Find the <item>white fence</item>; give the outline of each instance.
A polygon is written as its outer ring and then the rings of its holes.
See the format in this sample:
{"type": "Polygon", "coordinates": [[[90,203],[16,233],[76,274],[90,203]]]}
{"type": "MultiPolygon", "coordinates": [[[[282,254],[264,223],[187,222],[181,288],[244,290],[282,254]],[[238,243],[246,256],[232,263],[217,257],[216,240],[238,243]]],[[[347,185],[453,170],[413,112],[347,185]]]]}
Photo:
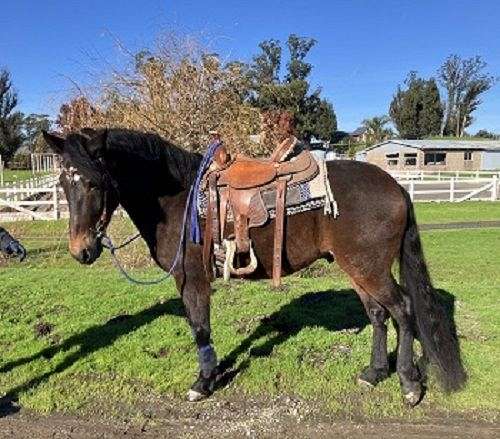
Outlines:
{"type": "Polygon", "coordinates": [[[65,215],[67,211],[67,203],[64,197],[63,191],[57,183],[57,176],[53,175],[49,175],[16,182],[9,183],[0,188],[0,219],[4,221],[28,219],[57,219],[65,215]]]}
{"type": "MultiPolygon", "coordinates": [[[[432,174],[420,173],[404,173],[400,176],[395,175],[399,182],[409,193],[413,201],[440,201],[460,202],[468,200],[482,200],[495,201],[500,199],[500,177],[497,172],[479,173],[480,177],[476,179],[477,172],[472,173],[432,174]]],[[[46,220],[57,219],[68,216],[67,202],[62,189],[58,184],[57,178],[54,174],[11,183],[0,188],[0,221],[7,221],[23,219],[41,219],[46,220]]]]}
{"type": "Polygon", "coordinates": [[[32,153],[30,156],[31,169],[33,174],[38,173],[57,172],[60,167],[60,156],[56,154],[48,153],[32,153]]]}
{"type": "Polygon", "coordinates": [[[476,179],[489,178],[496,176],[500,179],[500,171],[416,171],[390,171],[389,169],[388,173],[398,180],[418,180],[422,181],[426,180],[439,181],[455,179],[455,181],[476,179]]]}
{"type": "Polygon", "coordinates": [[[57,176],[53,175],[46,175],[44,176],[34,177],[27,179],[5,183],[0,189],[0,198],[16,201],[23,199],[23,197],[29,197],[32,195],[31,190],[35,190],[41,188],[50,188],[56,184],[57,180],[57,176]]]}
{"type": "Polygon", "coordinates": [[[398,181],[408,192],[413,201],[438,201],[460,202],[469,200],[484,201],[495,201],[499,200],[500,188],[500,179],[496,174],[489,178],[468,178],[470,179],[451,177],[446,179],[436,180],[421,180],[417,179],[403,180],[398,181]]]}

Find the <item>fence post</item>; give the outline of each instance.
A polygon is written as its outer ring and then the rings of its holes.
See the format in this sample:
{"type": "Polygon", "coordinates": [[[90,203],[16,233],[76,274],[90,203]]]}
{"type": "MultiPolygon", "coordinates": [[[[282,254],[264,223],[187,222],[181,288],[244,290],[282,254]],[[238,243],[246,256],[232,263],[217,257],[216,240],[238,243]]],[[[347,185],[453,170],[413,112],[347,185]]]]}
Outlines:
{"type": "Polygon", "coordinates": [[[60,219],[59,193],[59,189],[57,184],[55,184],[53,188],[53,207],[54,211],[53,213],[53,217],[55,220],[60,219]]]}
{"type": "Polygon", "coordinates": [[[452,177],[450,179],[450,202],[454,202],[454,198],[455,184],[455,179],[456,178],[452,177]]]}
{"type": "Polygon", "coordinates": [[[415,184],[413,179],[411,179],[409,185],[409,192],[410,198],[413,202],[414,198],[414,194],[415,190],[414,186],[415,184]]]}
{"type": "Polygon", "coordinates": [[[491,199],[491,201],[496,201],[498,197],[498,179],[496,175],[494,175],[492,179],[491,199]]]}

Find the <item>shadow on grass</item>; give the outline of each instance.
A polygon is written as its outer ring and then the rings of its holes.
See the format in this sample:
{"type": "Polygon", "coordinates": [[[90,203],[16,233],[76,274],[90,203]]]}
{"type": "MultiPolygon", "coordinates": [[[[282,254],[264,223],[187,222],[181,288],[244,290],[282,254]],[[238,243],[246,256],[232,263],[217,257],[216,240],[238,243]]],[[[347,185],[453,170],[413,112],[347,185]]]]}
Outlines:
{"type": "MultiPolygon", "coordinates": [[[[225,357],[219,365],[220,373],[217,388],[223,387],[230,383],[236,375],[248,367],[252,357],[270,356],[275,347],[295,336],[303,329],[309,327],[322,327],[330,331],[345,331],[349,333],[358,334],[370,323],[359,299],[354,290],[329,291],[309,293],[293,300],[270,315],[261,319],[258,327],[225,357]],[[235,367],[239,357],[247,352],[251,355],[235,367]],[[262,344],[255,346],[260,338],[272,336],[262,344]]],[[[0,401],[0,418],[19,411],[17,403],[19,394],[34,388],[48,380],[51,376],[62,372],[81,359],[92,353],[108,346],[124,335],[128,334],[164,315],[169,315],[181,317],[185,315],[181,299],[173,298],[132,315],[119,315],[100,325],[95,325],[80,333],[70,337],[59,345],[46,348],[34,355],[9,362],[0,368],[0,373],[6,373],[17,367],[42,358],[50,359],[58,353],[78,347],[77,351],[69,355],[51,371],[34,378],[10,390],[0,401]]],[[[455,297],[446,291],[437,290],[448,315],[452,329],[456,333],[454,319],[455,297]]]]}
{"type": "MultiPolygon", "coordinates": [[[[366,315],[363,305],[354,290],[345,289],[338,291],[331,290],[322,292],[309,293],[291,301],[269,316],[261,319],[259,326],[223,359],[219,366],[219,375],[216,388],[220,389],[231,383],[237,375],[248,367],[252,357],[265,357],[271,355],[275,347],[295,336],[303,329],[307,327],[322,327],[330,331],[343,331],[355,334],[360,333],[370,322],[366,315]],[[262,344],[254,346],[262,337],[272,336],[262,344]],[[239,357],[248,352],[249,355],[235,367],[239,357]]],[[[455,312],[455,296],[445,290],[437,289],[439,300],[444,308],[453,336],[457,336],[454,316],[455,312]]],[[[390,375],[396,371],[396,363],[397,351],[388,354],[390,375]]],[[[420,365],[424,373],[426,368],[426,363],[424,358],[420,365]]]]}
{"type": "Polygon", "coordinates": [[[0,368],[0,373],[6,373],[17,367],[42,358],[50,359],[60,352],[67,351],[78,346],[77,351],[69,355],[52,370],[12,389],[0,400],[0,418],[14,413],[20,410],[16,403],[20,393],[36,387],[48,380],[51,376],[62,372],[81,359],[92,353],[108,346],[124,335],[132,332],[164,315],[184,316],[184,308],[180,298],[168,299],[165,303],[158,303],[144,310],[132,315],[118,315],[102,325],[95,325],[78,334],[71,336],[59,345],[46,348],[34,355],[9,362],[0,368]]]}
{"type": "Polygon", "coordinates": [[[30,259],[37,259],[44,258],[48,256],[52,256],[67,255],[67,249],[66,251],[67,245],[65,244],[55,244],[45,247],[38,247],[33,249],[29,249],[27,254],[30,259]]]}
{"type": "Polygon", "coordinates": [[[333,290],[309,293],[293,300],[269,316],[262,318],[258,327],[224,358],[219,365],[220,377],[216,387],[221,388],[227,385],[241,372],[248,367],[252,357],[259,357],[270,356],[275,347],[295,336],[303,329],[307,327],[322,327],[330,331],[343,331],[355,334],[359,333],[370,323],[367,317],[363,306],[354,290],[346,289],[337,291],[333,290]],[[248,352],[249,356],[235,368],[238,357],[248,352]],[[254,346],[262,337],[272,336],[262,344],[254,346]]]}

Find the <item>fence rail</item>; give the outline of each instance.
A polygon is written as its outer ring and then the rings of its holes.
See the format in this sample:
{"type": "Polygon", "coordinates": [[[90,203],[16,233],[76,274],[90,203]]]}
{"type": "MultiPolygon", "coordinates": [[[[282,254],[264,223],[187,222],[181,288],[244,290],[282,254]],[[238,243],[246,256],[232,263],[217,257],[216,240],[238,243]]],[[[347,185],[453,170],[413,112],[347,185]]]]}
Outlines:
{"type": "MultiPolygon", "coordinates": [[[[68,216],[68,207],[62,189],[57,182],[57,176],[49,175],[10,184],[0,188],[0,220],[5,221],[24,219],[35,219],[52,220],[68,216]]],[[[500,196],[500,178],[497,173],[490,175],[482,173],[484,177],[476,178],[452,177],[440,180],[430,179],[408,178],[399,182],[409,193],[412,200],[416,202],[431,201],[439,201],[462,202],[468,200],[480,200],[497,201],[500,196]]]]}
{"type": "Polygon", "coordinates": [[[20,200],[14,201],[0,197],[0,217],[3,221],[10,220],[39,219],[45,220],[56,219],[67,216],[67,202],[64,198],[63,190],[57,185],[52,187],[42,188],[38,188],[29,192],[24,192],[18,189],[15,193],[29,197],[20,200]],[[42,197],[38,199],[32,199],[31,197],[34,193],[42,197]]]}
{"type": "Polygon", "coordinates": [[[52,188],[57,182],[57,175],[44,175],[46,176],[33,177],[28,179],[6,183],[0,187],[0,198],[11,201],[18,201],[31,196],[39,192],[39,190],[45,191],[48,188],[52,188]]]}
{"type": "Polygon", "coordinates": [[[417,180],[413,179],[405,180],[398,181],[408,192],[413,201],[439,201],[462,202],[467,200],[496,201],[499,199],[500,189],[500,179],[496,174],[489,178],[467,179],[460,180],[453,177],[446,180],[417,180]]]}
{"type": "Polygon", "coordinates": [[[492,178],[496,175],[500,179],[500,171],[422,171],[417,170],[413,171],[388,171],[391,176],[398,180],[418,180],[422,181],[427,180],[439,181],[455,179],[455,181],[462,180],[466,180],[486,178],[492,178]]]}

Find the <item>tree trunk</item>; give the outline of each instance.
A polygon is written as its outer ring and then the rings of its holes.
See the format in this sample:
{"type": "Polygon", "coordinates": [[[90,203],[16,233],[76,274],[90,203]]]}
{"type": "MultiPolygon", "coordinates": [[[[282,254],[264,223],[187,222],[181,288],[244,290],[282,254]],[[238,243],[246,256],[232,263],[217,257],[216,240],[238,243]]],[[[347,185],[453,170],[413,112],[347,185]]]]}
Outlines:
{"type": "Polygon", "coordinates": [[[447,100],[445,107],[445,112],[444,110],[443,117],[441,122],[440,131],[440,136],[443,137],[444,135],[444,131],[447,124],[448,117],[449,113],[449,100],[447,100]]]}
{"type": "Polygon", "coordinates": [[[465,125],[467,121],[467,112],[466,112],[463,117],[462,121],[461,132],[461,136],[459,137],[463,137],[465,129],[465,125]]]}

